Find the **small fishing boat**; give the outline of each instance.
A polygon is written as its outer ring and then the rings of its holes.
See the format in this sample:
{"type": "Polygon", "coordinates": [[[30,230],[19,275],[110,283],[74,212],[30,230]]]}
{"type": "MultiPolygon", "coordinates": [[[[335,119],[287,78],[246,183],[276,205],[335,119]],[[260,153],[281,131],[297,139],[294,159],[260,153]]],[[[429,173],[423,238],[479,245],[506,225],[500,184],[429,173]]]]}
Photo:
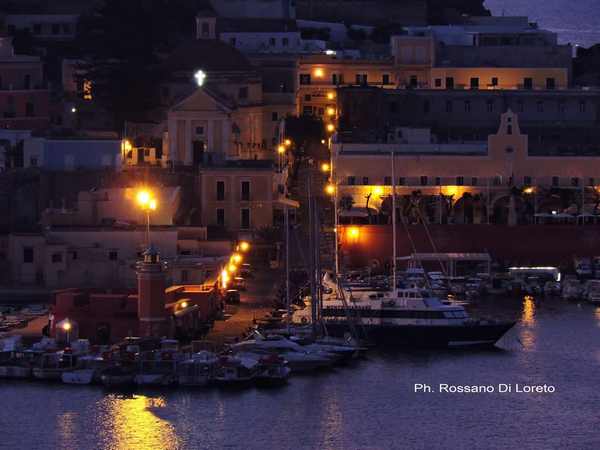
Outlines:
{"type": "Polygon", "coordinates": [[[103,385],[108,388],[119,388],[130,387],[135,384],[135,376],[136,374],[133,367],[120,365],[115,364],[104,370],[100,376],[100,380],[103,385]]]}
{"type": "Polygon", "coordinates": [[[258,373],[259,365],[258,360],[253,356],[246,354],[241,355],[225,355],[220,358],[218,366],[215,373],[214,379],[216,383],[222,386],[243,386],[252,382],[258,373]]]}
{"type": "Polygon", "coordinates": [[[199,387],[208,385],[213,379],[220,360],[214,353],[207,351],[200,351],[200,352],[193,354],[191,358],[180,362],[177,366],[177,381],[180,386],[194,386],[199,387]]]}
{"type": "Polygon", "coordinates": [[[58,351],[51,353],[46,353],[41,356],[38,366],[34,367],[32,373],[34,378],[41,380],[54,381],[61,381],[63,373],[74,369],[76,365],[76,356],[69,351],[58,351]]]}
{"type": "Polygon", "coordinates": [[[288,366],[287,361],[283,358],[275,354],[259,357],[259,367],[255,379],[256,383],[263,386],[268,386],[279,385],[287,383],[291,370],[288,366]]]}
{"type": "Polygon", "coordinates": [[[77,384],[84,385],[99,382],[101,374],[108,366],[108,362],[102,356],[92,355],[87,355],[78,358],[76,366],[73,370],[68,370],[62,373],[61,380],[66,384],[77,384]]]}

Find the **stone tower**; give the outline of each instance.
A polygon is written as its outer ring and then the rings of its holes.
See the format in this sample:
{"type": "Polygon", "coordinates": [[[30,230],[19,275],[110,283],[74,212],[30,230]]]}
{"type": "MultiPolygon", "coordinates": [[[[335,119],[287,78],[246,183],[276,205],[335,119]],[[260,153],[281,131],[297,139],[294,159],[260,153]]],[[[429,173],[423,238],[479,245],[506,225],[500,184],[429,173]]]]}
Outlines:
{"type": "Polygon", "coordinates": [[[138,287],[138,307],[139,335],[143,337],[153,336],[156,337],[161,337],[166,335],[168,331],[167,315],[165,309],[165,294],[166,274],[164,266],[160,259],[159,253],[152,245],[143,253],[144,260],[138,263],[137,271],[138,287]]]}

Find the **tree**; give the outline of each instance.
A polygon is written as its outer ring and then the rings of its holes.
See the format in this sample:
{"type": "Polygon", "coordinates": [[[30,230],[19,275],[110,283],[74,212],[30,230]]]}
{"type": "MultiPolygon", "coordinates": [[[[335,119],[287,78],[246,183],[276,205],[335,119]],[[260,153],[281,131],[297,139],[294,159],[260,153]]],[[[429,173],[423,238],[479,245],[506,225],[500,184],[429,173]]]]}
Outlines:
{"type": "Polygon", "coordinates": [[[92,81],[94,101],[113,115],[116,127],[120,127],[125,120],[134,120],[144,116],[144,113],[158,105],[158,85],[166,75],[161,69],[159,55],[167,52],[182,40],[193,36],[195,14],[199,2],[187,0],[105,0],[88,14],[81,17],[78,29],[77,43],[81,53],[83,78],[92,81]]]}

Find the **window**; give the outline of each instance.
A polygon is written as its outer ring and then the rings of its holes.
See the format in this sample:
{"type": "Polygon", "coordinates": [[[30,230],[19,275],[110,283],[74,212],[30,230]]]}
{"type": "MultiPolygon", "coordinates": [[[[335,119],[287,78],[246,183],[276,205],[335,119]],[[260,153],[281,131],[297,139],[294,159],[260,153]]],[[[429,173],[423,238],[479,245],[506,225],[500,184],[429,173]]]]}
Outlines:
{"type": "Polygon", "coordinates": [[[524,104],[523,100],[519,100],[517,103],[517,109],[519,113],[523,113],[524,111],[524,104]]]}
{"type": "Polygon", "coordinates": [[[272,37],[273,38],[269,38],[269,45],[271,46],[275,46],[276,44],[276,39],[272,37]]]}
{"type": "Polygon", "coordinates": [[[513,130],[512,125],[508,125],[507,128],[507,135],[511,135],[513,134],[513,130]]]}
{"type": "Polygon", "coordinates": [[[492,100],[487,100],[486,104],[487,112],[490,113],[494,112],[494,101],[492,100]]]}
{"type": "Polygon", "coordinates": [[[396,102],[390,102],[389,105],[389,111],[392,113],[397,113],[398,109],[397,104],[396,102]]]}
{"type": "Polygon", "coordinates": [[[383,74],[382,79],[382,84],[385,85],[389,85],[390,83],[390,78],[389,74],[383,74]]]}
{"type": "Polygon", "coordinates": [[[442,84],[442,79],[440,78],[436,78],[434,82],[435,87],[437,88],[441,88],[442,84]]]}
{"type": "Polygon", "coordinates": [[[33,34],[40,35],[42,31],[42,25],[38,23],[37,23],[33,25],[33,34]]]}
{"type": "Polygon", "coordinates": [[[500,176],[494,176],[493,180],[493,184],[494,186],[498,186],[502,185],[502,177],[500,176]]]}
{"type": "Polygon", "coordinates": [[[523,184],[526,186],[531,186],[532,184],[532,177],[530,176],[524,176],[523,179],[523,184]]]}
{"type": "Polygon", "coordinates": [[[62,257],[62,253],[53,253],[51,257],[52,264],[53,263],[62,263],[63,258],[62,257]]]}
{"type": "Polygon", "coordinates": [[[38,158],[36,156],[32,156],[31,158],[30,156],[30,166],[33,167],[37,167],[38,165],[38,158]]]}
{"type": "Polygon", "coordinates": [[[189,278],[189,274],[187,270],[182,270],[181,273],[181,283],[187,283],[189,278]]]}
{"type": "Polygon", "coordinates": [[[289,39],[287,38],[282,38],[282,46],[287,47],[289,44],[289,39]]]}
{"type": "Polygon", "coordinates": [[[243,208],[240,210],[241,214],[241,221],[240,228],[243,229],[249,229],[250,227],[250,209],[246,208],[243,208]]]}
{"type": "Polygon", "coordinates": [[[550,90],[554,90],[555,88],[555,78],[547,78],[546,81],[546,89],[550,90]]]}
{"type": "Polygon", "coordinates": [[[225,182],[223,181],[217,181],[216,186],[216,197],[217,201],[224,201],[225,199],[225,182]]]}
{"type": "Polygon", "coordinates": [[[418,86],[418,77],[415,75],[411,75],[410,77],[410,81],[409,83],[411,88],[417,88],[418,86]]]}
{"type": "Polygon", "coordinates": [[[233,37],[229,39],[229,42],[231,46],[235,47],[236,45],[236,39],[237,38],[233,37]]]}
{"type": "Polygon", "coordinates": [[[356,183],[356,181],[355,176],[348,176],[347,183],[349,185],[355,185],[356,183]]]}
{"type": "Polygon", "coordinates": [[[306,94],[304,97],[304,100],[308,102],[310,102],[312,100],[312,96],[310,94],[306,94]]]}
{"type": "Polygon", "coordinates": [[[34,251],[33,247],[24,247],[23,250],[23,263],[33,263],[34,261],[34,251]]]}
{"type": "Polygon", "coordinates": [[[241,200],[244,201],[250,201],[250,181],[242,181],[241,184],[241,200]]]}
{"type": "Polygon", "coordinates": [[[574,187],[578,187],[579,185],[579,178],[577,177],[572,177],[571,180],[571,186],[574,187]]]}
{"type": "Polygon", "coordinates": [[[324,108],[320,107],[318,109],[318,114],[319,116],[323,116],[325,112],[324,108]]]}
{"type": "Polygon", "coordinates": [[[35,114],[34,103],[30,101],[27,101],[25,107],[26,105],[25,115],[28,117],[33,117],[35,114]]]}
{"type": "Polygon", "coordinates": [[[460,186],[464,185],[464,177],[460,176],[458,177],[456,177],[456,183],[459,187],[460,186]]]}
{"type": "Polygon", "coordinates": [[[304,106],[303,109],[303,115],[312,115],[313,113],[313,107],[311,106],[304,106]]]}
{"type": "Polygon", "coordinates": [[[553,176],[552,179],[552,186],[556,187],[559,186],[560,182],[559,181],[559,177],[557,176],[553,176]]]}
{"type": "Polygon", "coordinates": [[[465,113],[470,113],[471,111],[471,102],[468,100],[467,99],[464,103],[464,109],[465,113]]]}
{"type": "Polygon", "coordinates": [[[309,74],[300,74],[300,84],[303,85],[310,85],[311,83],[311,75],[309,74]]]}
{"type": "Polygon", "coordinates": [[[540,113],[544,112],[544,102],[542,101],[537,101],[537,112],[540,113]]]}
{"type": "Polygon", "coordinates": [[[196,135],[200,135],[200,136],[204,135],[204,127],[200,126],[198,127],[196,127],[195,130],[196,135]]]}
{"type": "Polygon", "coordinates": [[[492,77],[491,80],[491,86],[496,87],[499,85],[499,82],[497,77],[492,77]]]}
{"type": "Polygon", "coordinates": [[[524,81],[523,85],[524,89],[529,89],[529,90],[533,89],[533,79],[531,78],[524,78],[524,81]]]}
{"type": "Polygon", "coordinates": [[[63,32],[65,34],[70,34],[71,32],[71,26],[72,25],[66,23],[62,24],[63,32]]]}
{"type": "Polygon", "coordinates": [[[332,84],[336,85],[343,84],[343,74],[334,74],[336,73],[332,74],[332,84]]]}
{"type": "Polygon", "coordinates": [[[240,87],[238,93],[238,98],[241,99],[247,99],[248,97],[248,87],[244,86],[245,87],[240,87]]]}
{"type": "Polygon", "coordinates": [[[207,22],[203,22],[201,25],[201,33],[203,37],[208,37],[210,32],[209,25],[207,22]]]}
{"type": "Polygon", "coordinates": [[[479,79],[478,77],[474,77],[470,79],[470,85],[471,89],[479,89],[479,79]]]}
{"type": "Polygon", "coordinates": [[[225,225],[225,211],[223,208],[220,208],[216,209],[216,222],[217,226],[224,227],[225,225]]]}
{"type": "Polygon", "coordinates": [[[476,177],[472,177],[471,180],[471,186],[477,186],[478,184],[478,178],[476,177]]]}
{"type": "Polygon", "coordinates": [[[274,111],[273,113],[272,111],[272,120],[273,122],[277,122],[279,119],[278,112],[274,111]]]}
{"type": "Polygon", "coordinates": [[[558,104],[558,112],[562,114],[566,112],[566,104],[564,100],[560,100],[558,104]]]}
{"type": "Polygon", "coordinates": [[[425,114],[428,114],[430,111],[430,104],[429,100],[425,100],[423,106],[423,110],[425,114]]]}
{"type": "Polygon", "coordinates": [[[583,99],[579,104],[579,112],[581,113],[585,113],[586,111],[586,103],[583,99]]]}
{"type": "Polygon", "coordinates": [[[446,89],[454,89],[454,78],[452,77],[447,77],[446,80],[446,89]]]}
{"type": "Polygon", "coordinates": [[[452,113],[453,111],[453,104],[451,100],[447,100],[446,103],[446,108],[445,108],[447,113],[452,113]]]}
{"type": "Polygon", "coordinates": [[[435,180],[435,185],[437,186],[441,186],[442,182],[441,184],[441,177],[436,177],[435,180]]]}
{"type": "Polygon", "coordinates": [[[110,251],[108,255],[110,261],[116,261],[118,258],[118,252],[115,250],[111,251],[110,251]]]}
{"type": "Polygon", "coordinates": [[[391,176],[385,176],[384,179],[384,185],[392,185],[392,181],[391,176]]]}
{"type": "Polygon", "coordinates": [[[588,183],[589,186],[595,186],[595,179],[593,178],[589,178],[588,183]]]}
{"type": "Polygon", "coordinates": [[[426,176],[421,176],[420,178],[420,182],[421,186],[427,186],[428,184],[428,177],[426,176]]]}
{"type": "Polygon", "coordinates": [[[369,185],[369,178],[367,177],[363,177],[362,180],[362,184],[365,185],[369,185]]]}
{"type": "Polygon", "coordinates": [[[76,260],[78,259],[78,255],[77,251],[72,251],[71,254],[71,258],[72,260],[76,260]]]}
{"type": "Polygon", "coordinates": [[[31,76],[30,74],[26,74],[24,77],[24,89],[27,90],[31,89],[31,76]]]}
{"type": "Polygon", "coordinates": [[[52,24],[51,28],[53,36],[54,35],[60,34],[60,25],[58,24],[52,24]]]}
{"type": "Polygon", "coordinates": [[[398,180],[398,185],[402,186],[405,185],[406,185],[406,178],[404,177],[400,177],[398,180]]]}
{"type": "Polygon", "coordinates": [[[368,83],[367,74],[356,74],[356,84],[361,85],[365,85],[368,83]]]}

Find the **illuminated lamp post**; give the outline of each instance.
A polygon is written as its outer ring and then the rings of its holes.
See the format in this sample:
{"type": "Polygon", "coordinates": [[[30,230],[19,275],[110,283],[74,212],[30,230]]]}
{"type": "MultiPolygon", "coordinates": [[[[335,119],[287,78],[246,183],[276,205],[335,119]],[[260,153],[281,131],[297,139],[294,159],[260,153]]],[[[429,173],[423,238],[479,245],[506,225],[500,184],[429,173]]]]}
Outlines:
{"type": "Polygon", "coordinates": [[[157,200],[153,196],[151,192],[147,190],[140,190],[137,194],[136,199],[138,204],[146,214],[146,246],[149,247],[150,245],[150,212],[157,210],[157,200]]]}

